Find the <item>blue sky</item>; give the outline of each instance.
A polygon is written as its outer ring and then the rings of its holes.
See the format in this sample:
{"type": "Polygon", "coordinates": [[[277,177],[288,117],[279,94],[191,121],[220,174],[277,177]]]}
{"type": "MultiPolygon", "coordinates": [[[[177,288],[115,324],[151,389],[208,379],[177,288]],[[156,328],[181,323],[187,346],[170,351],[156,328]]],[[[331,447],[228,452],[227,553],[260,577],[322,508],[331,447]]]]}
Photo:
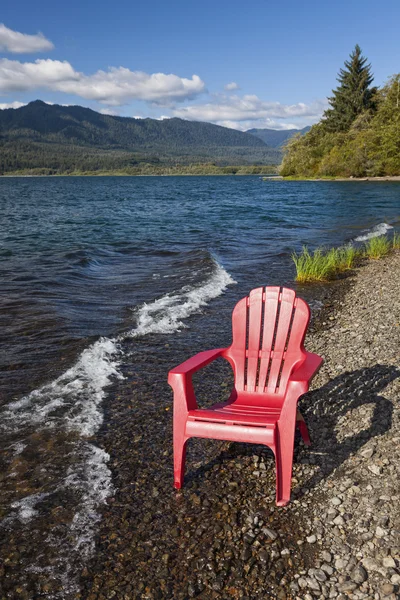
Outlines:
{"type": "Polygon", "coordinates": [[[201,2],[174,0],[129,1],[77,0],[61,3],[48,0],[3,0],[0,15],[0,95],[0,108],[15,107],[37,98],[59,104],[78,104],[112,114],[158,118],[175,116],[195,120],[204,120],[245,130],[251,127],[268,127],[278,129],[304,126],[318,121],[326,105],[326,98],[336,84],[336,74],[357,42],[371,63],[377,85],[382,85],[389,76],[400,71],[399,34],[400,4],[398,0],[382,0],[379,4],[372,0],[298,1],[254,0],[246,3],[235,0],[205,0],[201,2]]]}

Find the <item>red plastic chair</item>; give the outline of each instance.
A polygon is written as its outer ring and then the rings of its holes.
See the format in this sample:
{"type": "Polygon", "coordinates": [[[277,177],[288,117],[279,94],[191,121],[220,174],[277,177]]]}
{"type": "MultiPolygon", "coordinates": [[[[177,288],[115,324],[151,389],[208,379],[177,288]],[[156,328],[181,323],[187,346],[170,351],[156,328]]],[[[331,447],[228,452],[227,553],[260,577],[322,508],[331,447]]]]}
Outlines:
{"type": "Polygon", "coordinates": [[[180,489],[183,482],[187,439],[195,437],[265,444],[274,451],[276,466],[276,502],[278,506],[286,506],[290,498],[295,428],[297,423],[305,444],[310,444],[307,427],[297,407],[298,398],[308,390],[310,381],[323,363],[321,356],[305,351],[304,340],[310,317],[310,311],[306,301],[296,297],[294,290],[277,287],[266,287],[253,290],[235,306],[232,317],[233,341],[230,347],[201,352],[170,371],[168,381],[174,392],[173,438],[174,442],[174,487],[180,489]],[[218,357],[226,358],[234,370],[234,386],[228,401],[204,409],[198,409],[192,383],[192,374],[218,357]]]}

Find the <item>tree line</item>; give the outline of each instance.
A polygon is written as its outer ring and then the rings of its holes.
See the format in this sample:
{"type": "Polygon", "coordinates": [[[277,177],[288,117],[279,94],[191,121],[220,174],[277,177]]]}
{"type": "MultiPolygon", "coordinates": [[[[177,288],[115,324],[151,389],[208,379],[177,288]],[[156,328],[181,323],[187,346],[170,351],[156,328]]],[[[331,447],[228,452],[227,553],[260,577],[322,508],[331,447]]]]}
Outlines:
{"type": "Polygon", "coordinates": [[[372,87],[373,77],[370,66],[357,44],[338,75],[338,85],[328,100],[330,105],[319,122],[306,135],[293,137],[286,146],[280,173],[284,176],[299,177],[345,177],[388,176],[400,175],[400,74],[393,75],[382,88],[372,87]]]}

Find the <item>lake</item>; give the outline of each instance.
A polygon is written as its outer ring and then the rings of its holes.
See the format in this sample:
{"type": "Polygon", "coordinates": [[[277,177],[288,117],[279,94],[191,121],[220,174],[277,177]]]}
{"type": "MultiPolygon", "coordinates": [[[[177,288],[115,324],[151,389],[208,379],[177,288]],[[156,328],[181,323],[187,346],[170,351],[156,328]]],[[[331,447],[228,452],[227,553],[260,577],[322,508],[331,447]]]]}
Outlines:
{"type": "MultiPolygon", "coordinates": [[[[23,539],[25,551],[17,558],[32,580],[46,573],[65,587],[62,597],[50,589],[44,596],[63,599],[77,592],[76,573],[93,552],[100,507],[113,492],[108,456],[96,443],[96,434],[104,421],[103,405],[110,385],[135,357],[123,351],[126,340],[145,353],[150,336],[152,349],[173,343],[175,335],[187,336],[188,346],[206,350],[210,329],[216,340],[229,340],[230,314],[235,302],[255,287],[265,285],[294,285],[292,254],[306,244],[311,248],[354,243],[400,228],[400,182],[307,182],[263,181],[258,177],[202,177],[0,178],[0,278],[1,284],[0,311],[0,382],[1,476],[0,511],[2,532],[0,546],[4,558],[14,540],[23,539]]],[[[304,287],[298,289],[315,310],[318,305],[318,288],[304,287]]]]}

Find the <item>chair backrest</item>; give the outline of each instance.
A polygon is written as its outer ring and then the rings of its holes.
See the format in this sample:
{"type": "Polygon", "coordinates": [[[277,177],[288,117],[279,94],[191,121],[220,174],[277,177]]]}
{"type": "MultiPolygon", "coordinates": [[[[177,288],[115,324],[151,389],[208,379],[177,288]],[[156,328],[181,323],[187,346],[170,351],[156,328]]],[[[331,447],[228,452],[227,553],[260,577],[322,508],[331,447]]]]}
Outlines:
{"type": "Polygon", "coordinates": [[[234,368],[236,392],[267,393],[281,397],[285,395],[288,379],[294,364],[304,358],[304,339],[310,317],[310,310],[307,303],[296,296],[294,290],[278,287],[266,287],[252,290],[249,295],[238,302],[233,311],[232,319],[233,333],[233,340],[225,355],[234,368]]]}

